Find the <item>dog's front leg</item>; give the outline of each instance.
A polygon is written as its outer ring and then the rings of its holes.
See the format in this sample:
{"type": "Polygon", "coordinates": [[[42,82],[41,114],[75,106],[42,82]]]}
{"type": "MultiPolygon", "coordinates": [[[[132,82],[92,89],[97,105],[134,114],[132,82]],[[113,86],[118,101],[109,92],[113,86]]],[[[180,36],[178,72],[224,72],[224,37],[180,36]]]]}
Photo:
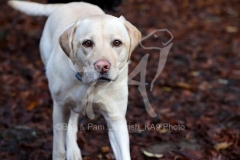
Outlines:
{"type": "Polygon", "coordinates": [[[82,160],[81,153],[77,143],[77,138],[78,124],[78,120],[79,114],[71,110],[70,116],[68,124],[68,127],[66,141],[67,156],[67,160],[82,160]]]}
{"type": "Polygon", "coordinates": [[[110,141],[116,160],[128,160],[132,159],[130,157],[129,142],[129,138],[127,124],[125,118],[121,118],[117,120],[105,119],[107,120],[108,128],[108,132],[110,141]]]}
{"type": "Polygon", "coordinates": [[[64,105],[55,101],[54,100],[53,118],[54,137],[53,140],[53,160],[65,160],[65,141],[66,137],[67,125],[69,118],[69,109],[65,107],[64,106],[64,105]]]}

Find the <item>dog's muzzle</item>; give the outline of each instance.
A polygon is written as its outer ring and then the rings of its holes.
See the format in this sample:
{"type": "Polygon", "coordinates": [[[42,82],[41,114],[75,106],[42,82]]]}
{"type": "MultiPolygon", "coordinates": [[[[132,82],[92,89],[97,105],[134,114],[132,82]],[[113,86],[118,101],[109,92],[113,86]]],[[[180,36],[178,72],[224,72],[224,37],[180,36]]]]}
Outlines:
{"type": "MultiPolygon", "coordinates": [[[[117,78],[113,80],[102,75],[103,76],[101,76],[95,81],[102,83],[107,83],[113,81],[115,81],[118,77],[117,75],[117,78]]],[[[78,80],[82,82],[82,76],[78,71],[75,75],[75,76],[78,80]]],[[[130,61],[129,61],[119,70],[119,74],[121,74],[121,73],[128,65],[129,63],[130,65],[130,61]]]]}

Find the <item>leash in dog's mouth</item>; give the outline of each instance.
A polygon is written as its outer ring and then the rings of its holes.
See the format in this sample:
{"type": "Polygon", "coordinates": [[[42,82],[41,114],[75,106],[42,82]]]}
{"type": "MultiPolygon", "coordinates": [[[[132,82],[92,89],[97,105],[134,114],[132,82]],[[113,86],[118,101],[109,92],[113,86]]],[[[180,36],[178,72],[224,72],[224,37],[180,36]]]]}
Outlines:
{"type": "Polygon", "coordinates": [[[96,80],[99,82],[110,82],[112,80],[110,79],[105,77],[101,77],[96,80]]]}
{"type": "MultiPolygon", "coordinates": [[[[103,82],[107,82],[114,81],[119,77],[117,76],[118,77],[114,80],[109,79],[111,78],[103,77],[99,77],[97,80],[97,81],[102,83],[103,82]]],[[[82,82],[82,76],[78,71],[75,75],[75,76],[78,80],[82,82]]],[[[129,60],[119,71],[119,75],[127,65],[131,63],[129,60]]]]}
{"type": "MultiPolygon", "coordinates": [[[[100,77],[96,80],[99,82],[108,82],[113,81],[109,78],[105,77],[100,77]]],[[[75,76],[78,80],[82,82],[82,76],[78,71],[75,75],[75,76]]]]}

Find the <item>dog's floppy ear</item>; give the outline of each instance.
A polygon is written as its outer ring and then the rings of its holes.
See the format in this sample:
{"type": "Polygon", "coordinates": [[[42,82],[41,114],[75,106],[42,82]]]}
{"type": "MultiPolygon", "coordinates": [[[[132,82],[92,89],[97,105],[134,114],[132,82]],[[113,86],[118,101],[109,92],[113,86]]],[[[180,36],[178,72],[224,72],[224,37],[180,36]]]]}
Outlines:
{"type": "Polygon", "coordinates": [[[78,21],[69,27],[63,32],[59,38],[59,43],[62,49],[68,57],[72,60],[73,64],[75,64],[75,52],[73,46],[73,41],[75,33],[80,21],[78,19],[78,21]]]}
{"type": "Polygon", "coordinates": [[[134,26],[129,22],[126,20],[125,19],[123,16],[120,16],[119,18],[124,24],[127,30],[130,40],[130,45],[128,59],[129,61],[132,52],[136,47],[139,43],[141,39],[142,35],[141,37],[141,32],[134,26]]]}

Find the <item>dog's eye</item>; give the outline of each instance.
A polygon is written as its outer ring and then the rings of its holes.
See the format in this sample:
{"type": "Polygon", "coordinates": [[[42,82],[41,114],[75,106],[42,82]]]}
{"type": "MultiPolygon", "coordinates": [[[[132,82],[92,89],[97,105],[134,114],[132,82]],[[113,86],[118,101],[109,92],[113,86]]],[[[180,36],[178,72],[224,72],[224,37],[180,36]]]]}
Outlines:
{"type": "Polygon", "coordinates": [[[91,40],[87,40],[83,42],[82,45],[86,47],[92,47],[93,46],[93,42],[91,40]]]}
{"type": "Polygon", "coordinates": [[[113,42],[113,46],[117,47],[121,45],[123,43],[119,40],[114,40],[113,42]]]}

